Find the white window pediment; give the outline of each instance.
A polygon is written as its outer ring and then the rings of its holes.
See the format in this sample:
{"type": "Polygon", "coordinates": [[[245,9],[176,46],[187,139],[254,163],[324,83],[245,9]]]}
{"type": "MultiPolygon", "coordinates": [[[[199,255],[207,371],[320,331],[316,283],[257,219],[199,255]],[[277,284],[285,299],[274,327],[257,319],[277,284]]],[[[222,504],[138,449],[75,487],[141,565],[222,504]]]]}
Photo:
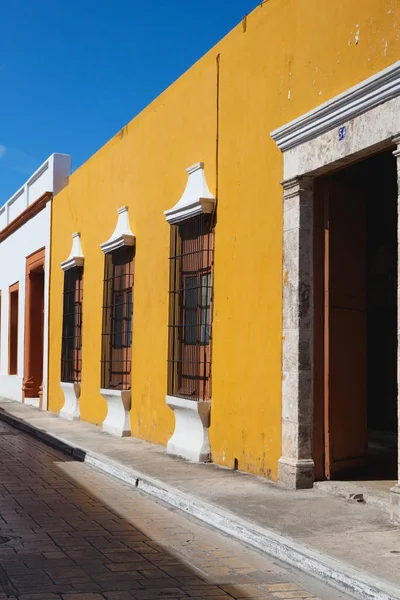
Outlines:
{"type": "Polygon", "coordinates": [[[164,212],[167,221],[171,226],[193,217],[203,214],[211,213],[215,207],[216,199],[210,191],[207,184],[204,171],[204,162],[199,162],[187,169],[188,179],[184,193],[178,203],[172,208],[164,212]]]}
{"type": "Polygon", "coordinates": [[[135,246],[135,236],[131,230],[129,220],[128,207],[125,206],[118,209],[118,219],[116,227],[111,237],[105,243],[99,244],[104,254],[112,252],[124,246],[135,246]]]}
{"type": "Polygon", "coordinates": [[[77,232],[72,234],[72,246],[70,254],[66,260],[61,263],[61,268],[66,271],[75,267],[83,267],[84,263],[84,258],[81,246],[80,234],[81,233],[77,232]]]}

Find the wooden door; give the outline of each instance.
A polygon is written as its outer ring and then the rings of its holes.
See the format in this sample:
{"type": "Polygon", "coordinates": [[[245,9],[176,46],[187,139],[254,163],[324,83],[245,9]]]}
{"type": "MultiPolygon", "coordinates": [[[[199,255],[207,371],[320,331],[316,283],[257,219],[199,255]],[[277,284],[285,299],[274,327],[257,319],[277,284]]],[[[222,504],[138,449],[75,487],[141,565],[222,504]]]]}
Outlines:
{"type": "Polygon", "coordinates": [[[324,200],[324,247],[325,253],[324,276],[324,417],[325,451],[325,476],[330,479],[340,472],[364,465],[367,448],[367,380],[366,315],[366,200],[351,184],[331,178],[325,189],[324,200]]]}
{"type": "Polygon", "coordinates": [[[28,303],[27,313],[29,317],[29,335],[26,341],[27,346],[25,354],[25,397],[41,398],[43,379],[43,356],[44,334],[44,270],[42,266],[29,272],[28,303]]]}

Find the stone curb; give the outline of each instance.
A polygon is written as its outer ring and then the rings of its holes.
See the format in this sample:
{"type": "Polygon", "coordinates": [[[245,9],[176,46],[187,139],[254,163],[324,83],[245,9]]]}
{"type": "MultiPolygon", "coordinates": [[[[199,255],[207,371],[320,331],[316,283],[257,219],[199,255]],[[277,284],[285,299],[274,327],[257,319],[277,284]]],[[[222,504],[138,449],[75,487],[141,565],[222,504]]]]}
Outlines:
{"type": "Polygon", "coordinates": [[[212,504],[201,500],[163,482],[119,463],[100,454],[72,444],[63,438],[45,431],[5,412],[0,410],[0,420],[1,420],[75,459],[93,466],[99,470],[118,479],[131,486],[201,521],[230,536],[262,551],[304,572],[312,575],[346,592],[360,595],[363,599],[378,600],[400,600],[400,588],[387,582],[368,575],[349,565],[266,528],[262,528],[212,504]]]}

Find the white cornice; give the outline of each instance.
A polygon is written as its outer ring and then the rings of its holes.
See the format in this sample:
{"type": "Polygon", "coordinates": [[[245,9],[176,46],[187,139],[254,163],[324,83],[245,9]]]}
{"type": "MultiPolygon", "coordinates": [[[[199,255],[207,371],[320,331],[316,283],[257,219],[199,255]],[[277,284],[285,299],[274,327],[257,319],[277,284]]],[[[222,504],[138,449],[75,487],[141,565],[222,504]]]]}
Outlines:
{"type": "Polygon", "coordinates": [[[199,162],[185,170],[188,172],[188,181],[184,192],[178,203],[172,208],[164,212],[167,222],[172,225],[183,221],[201,214],[210,213],[214,210],[216,200],[209,190],[205,177],[204,170],[204,162],[199,162]]]}
{"type": "Polygon", "coordinates": [[[45,194],[57,194],[67,185],[69,176],[71,171],[71,158],[69,155],[54,153],[36,170],[20,189],[15,192],[2,206],[0,210],[0,231],[4,228],[28,207],[45,194]]]}
{"type": "Polygon", "coordinates": [[[400,60],[392,65],[307,113],[277,129],[271,132],[271,136],[282,151],[288,150],[322,134],[338,126],[345,125],[347,121],[391,99],[400,95],[400,60]]]}
{"type": "Polygon", "coordinates": [[[116,227],[112,235],[109,240],[101,244],[100,246],[104,254],[112,252],[124,246],[133,246],[135,243],[135,236],[131,230],[129,220],[128,207],[125,206],[118,209],[118,219],[116,227]]]}
{"type": "Polygon", "coordinates": [[[72,234],[72,246],[71,251],[69,256],[66,260],[61,263],[61,268],[65,271],[75,267],[83,267],[84,263],[84,257],[82,251],[80,237],[80,233],[76,232],[77,233],[72,234]]]}

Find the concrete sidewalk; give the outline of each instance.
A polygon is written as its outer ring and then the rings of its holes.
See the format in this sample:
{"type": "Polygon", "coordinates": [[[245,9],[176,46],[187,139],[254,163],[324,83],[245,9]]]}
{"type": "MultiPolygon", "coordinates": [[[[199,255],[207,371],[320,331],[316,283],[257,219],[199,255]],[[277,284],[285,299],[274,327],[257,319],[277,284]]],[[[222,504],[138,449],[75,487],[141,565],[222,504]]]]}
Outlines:
{"type": "Polygon", "coordinates": [[[132,438],[116,439],[104,433],[97,427],[84,422],[70,422],[60,419],[57,415],[0,398],[0,419],[110,474],[228,534],[303,570],[321,577],[342,588],[359,594],[362,598],[387,599],[400,598],[400,528],[389,521],[389,513],[368,504],[353,503],[327,494],[317,489],[301,491],[285,490],[266,480],[209,464],[194,464],[166,455],[165,448],[132,438]]]}

